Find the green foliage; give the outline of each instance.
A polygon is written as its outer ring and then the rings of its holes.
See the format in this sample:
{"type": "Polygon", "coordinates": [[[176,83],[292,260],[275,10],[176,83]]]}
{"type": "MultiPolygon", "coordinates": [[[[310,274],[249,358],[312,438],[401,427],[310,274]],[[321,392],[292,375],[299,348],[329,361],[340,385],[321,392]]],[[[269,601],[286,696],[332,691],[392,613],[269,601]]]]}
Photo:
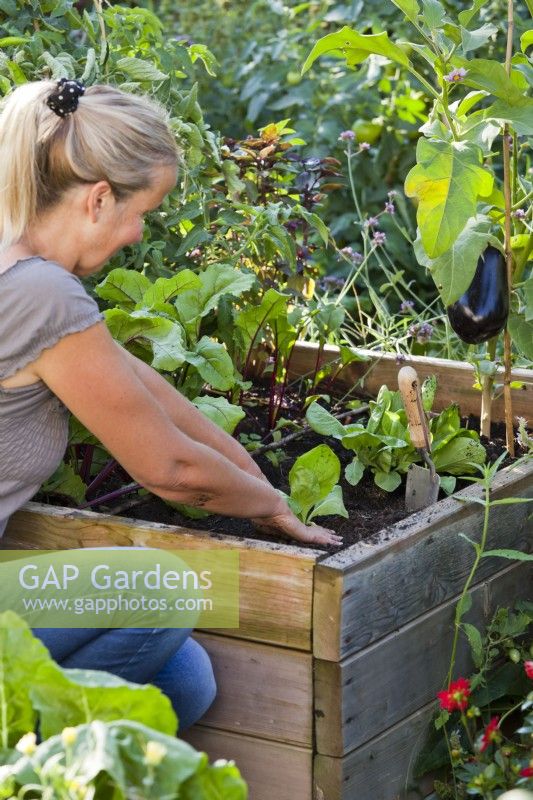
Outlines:
{"type": "Polygon", "coordinates": [[[154,686],[133,684],[103,671],[62,669],[51,659],[44,645],[34,637],[25,622],[10,610],[0,614],[0,745],[3,765],[0,771],[0,798],[39,791],[40,795],[69,800],[74,797],[111,797],[122,800],[128,797],[206,800],[211,797],[245,800],[248,792],[236,766],[222,761],[210,766],[206,756],[175,737],[177,720],[169,700],[154,686]],[[37,746],[34,730],[38,720],[43,741],[37,746]]]}
{"type": "MultiPolygon", "coordinates": [[[[310,404],[305,416],[312,429],[321,434],[339,439],[344,447],[355,452],[354,460],[346,467],[345,476],[348,482],[355,486],[361,479],[367,467],[373,472],[375,484],[386,491],[393,492],[400,484],[402,475],[406,473],[411,463],[420,462],[421,458],[411,443],[406,416],[400,393],[391,391],[384,385],[380,390],[375,401],[370,401],[370,414],[366,425],[359,423],[344,425],[317,402],[310,404]]],[[[459,412],[456,405],[452,405],[430,420],[431,454],[438,472],[457,476],[476,472],[476,464],[482,464],[485,459],[485,451],[476,432],[461,428],[459,412]]],[[[434,377],[425,381],[422,390],[425,410],[430,411],[436,387],[434,377]]],[[[453,491],[454,481],[445,483],[441,477],[441,482],[447,491],[453,491]]]]}
{"type": "Polygon", "coordinates": [[[339,459],[327,445],[319,445],[296,459],[289,473],[290,495],[288,501],[291,508],[303,522],[308,523],[316,516],[337,515],[347,518],[348,514],[344,506],[342,496],[342,490],[338,483],[341,468],[339,459]]]}

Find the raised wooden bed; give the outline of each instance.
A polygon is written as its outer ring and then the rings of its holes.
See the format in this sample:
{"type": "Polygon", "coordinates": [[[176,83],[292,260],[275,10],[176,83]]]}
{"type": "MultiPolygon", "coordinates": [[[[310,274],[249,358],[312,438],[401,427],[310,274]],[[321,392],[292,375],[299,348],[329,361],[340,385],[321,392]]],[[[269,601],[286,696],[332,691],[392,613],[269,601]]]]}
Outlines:
{"type": "MultiPolygon", "coordinates": [[[[328,557],[321,551],[222,536],[159,524],[29,503],[11,519],[2,543],[3,548],[55,549],[117,545],[161,547],[165,549],[236,548],[241,553],[240,629],[196,633],[214,660],[219,696],[204,719],[183,737],[213,757],[234,758],[249,783],[251,800],[390,800],[411,796],[411,768],[432,712],[436,692],[442,687],[450,652],[454,606],[472,562],[472,550],[458,533],[480,538],[483,508],[470,499],[482,495],[476,486],[418,513],[343,552],[328,557]]],[[[531,597],[531,569],[500,559],[485,559],[478,574],[469,619],[482,624],[498,604],[509,604],[519,597],[531,597]]],[[[418,358],[410,360],[422,376],[432,371],[440,374],[439,408],[457,397],[465,414],[478,412],[479,393],[471,391],[472,369],[467,365],[418,358]]],[[[491,515],[489,548],[529,548],[533,522],[529,504],[495,506],[491,515]]],[[[384,382],[395,388],[396,364],[389,356],[349,367],[338,377],[350,383],[366,372],[365,387],[371,393],[384,382]]],[[[494,483],[494,497],[533,497],[533,459],[526,465],[502,471],[494,483]]],[[[515,391],[515,414],[532,415],[533,372],[524,370],[513,377],[527,382],[527,388],[515,391]]],[[[317,350],[303,345],[292,360],[296,374],[313,371],[317,350]]],[[[459,656],[459,669],[468,669],[466,649],[459,656]]],[[[501,407],[496,403],[494,417],[502,418],[501,407]]],[[[335,351],[328,347],[323,357],[332,358],[335,351]]]]}

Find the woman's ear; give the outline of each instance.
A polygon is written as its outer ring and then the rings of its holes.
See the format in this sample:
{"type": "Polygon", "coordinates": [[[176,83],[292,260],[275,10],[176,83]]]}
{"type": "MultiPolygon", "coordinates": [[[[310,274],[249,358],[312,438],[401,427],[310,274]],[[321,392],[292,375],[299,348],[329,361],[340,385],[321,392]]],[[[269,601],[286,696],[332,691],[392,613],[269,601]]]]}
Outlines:
{"type": "Polygon", "coordinates": [[[110,185],[107,181],[100,181],[91,185],[86,200],[86,209],[89,215],[90,220],[93,224],[98,222],[115,207],[116,201],[110,185]]]}

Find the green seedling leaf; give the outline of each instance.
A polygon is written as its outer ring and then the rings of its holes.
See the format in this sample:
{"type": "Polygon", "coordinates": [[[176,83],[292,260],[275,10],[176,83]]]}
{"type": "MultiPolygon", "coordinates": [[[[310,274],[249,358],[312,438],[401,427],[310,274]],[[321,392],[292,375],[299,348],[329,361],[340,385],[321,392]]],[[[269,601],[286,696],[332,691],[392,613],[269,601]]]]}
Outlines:
{"type": "Polygon", "coordinates": [[[513,549],[498,549],[486,551],[482,554],[482,557],[498,557],[511,560],[524,561],[533,561],[533,554],[529,554],[513,549]]]}
{"type": "Polygon", "coordinates": [[[482,150],[469,142],[452,142],[430,141],[420,137],[417,147],[417,165],[411,169],[406,179],[405,190],[407,195],[419,199],[417,218],[423,247],[430,258],[436,258],[450,249],[469,218],[475,215],[478,197],[490,195],[493,184],[493,175],[482,167],[482,150]]]}
{"type": "Polygon", "coordinates": [[[346,466],[345,471],[345,477],[348,482],[353,486],[357,485],[363,476],[365,467],[355,456],[354,459],[346,466]]]}
{"type": "Polygon", "coordinates": [[[456,478],[452,476],[439,476],[439,482],[440,488],[444,491],[446,495],[450,495],[454,493],[456,486],[456,478]]]}
{"type": "Polygon", "coordinates": [[[309,521],[318,516],[323,516],[334,515],[346,518],[349,516],[343,501],[342,489],[340,485],[336,485],[325,499],[317,503],[308,517],[309,521]]]}
{"type": "Polygon", "coordinates": [[[401,477],[399,473],[394,471],[390,472],[384,472],[380,470],[375,470],[374,475],[374,480],[376,484],[385,491],[392,492],[400,486],[401,482],[401,477]]]}
{"type": "Polygon", "coordinates": [[[289,473],[289,483],[291,490],[290,500],[299,507],[302,518],[306,521],[310,510],[317,504],[328,496],[338,482],[340,475],[340,461],[333,451],[326,445],[319,445],[301,456],[296,460],[289,473]]]}
{"type": "Polygon", "coordinates": [[[232,405],[225,397],[198,396],[191,402],[209,419],[229,434],[233,434],[234,431],[239,422],[245,417],[245,413],[241,406],[232,405]]]}
{"type": "Polygon", "coordinates": [[[325,36],[316,43],[301,69],[303,75],[319,57],[325,54],[335,55],[344,57],[348,66],[353,67],[363,62],[371,54],[381,55],[405,67],[410,66],[410,61],[402,49],[390,41],[386,32],[376,34],[364,35],[345,26],[339,31],[325,36]]]}
{"type": "Polygon", "coordinates": [[[415,254],[419,263],[429,269],[443,303],[446,307],[460,298],[472,282],[476,269],[479,257],[489,242],[493,243],[494,237],[490,236],[491,221],[487,217],[477,216],[469,219],[450,249],[434,260],[430,258],[426,254],[419,235],[414,244],[415,254]]]}
{"type": "Polygon", "coordinates": [[[306,415],[306,419],[311,428],[316,432],[325,436],[332,436],[342,439],[346,432],[345,426],[321,405],[314,401],[307,410],[306,415]]]}

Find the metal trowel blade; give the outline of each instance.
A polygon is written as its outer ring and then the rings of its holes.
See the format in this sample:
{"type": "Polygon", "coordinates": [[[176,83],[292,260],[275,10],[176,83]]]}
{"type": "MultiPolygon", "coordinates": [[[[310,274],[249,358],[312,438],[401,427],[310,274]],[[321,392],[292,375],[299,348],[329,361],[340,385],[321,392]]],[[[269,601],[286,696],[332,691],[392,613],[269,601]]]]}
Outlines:
{"type": "Polygon", "coordinates": [[[405,501],[407,510],[413,512],[431,505],[437,501],[439,490],[439,480],[437,475],[435,481],[432,481],[429,469],[424,468],[412,463],[408,469],[407,476],[405,501]]]}

